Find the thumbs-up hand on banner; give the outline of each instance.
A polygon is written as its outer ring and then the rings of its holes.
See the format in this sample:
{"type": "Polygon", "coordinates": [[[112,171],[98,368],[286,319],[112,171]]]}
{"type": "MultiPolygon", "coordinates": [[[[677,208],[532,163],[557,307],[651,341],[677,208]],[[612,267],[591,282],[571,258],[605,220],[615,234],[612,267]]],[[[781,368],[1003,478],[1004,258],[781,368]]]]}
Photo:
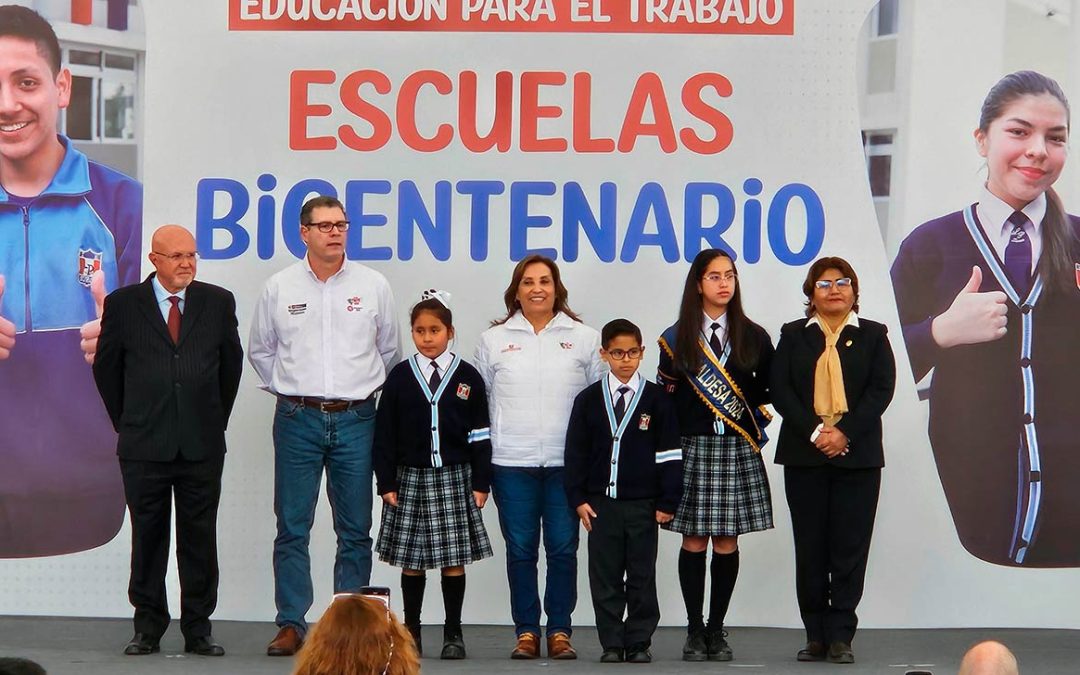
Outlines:
{"type": "Polygon", "coordinates": [[[982,269],[978,266],[973,266],[970,278],[957,295],[948,309],[932,321],[931,332],[934,340],[940,347],[947,348],[959,345],[984,343],[999,339],[1007,333],[1007,296],[1002,291],[978,292],[982,282],[982,269]]]}
{"type": "MultiPolygon", "coordinates": [[[[0,315],[0,360],[4,360],[10,357],[11,351],[15,343],[15,336],[16,332],[14,323],[0,315]]],[[[2,310],[3,304],[3,298],[5,287],[5,279],[3,275],[0,275],[0,310],[2,310]]]]}
{"type": "Polygon", "coordinates": [[[95,305],[95,319],[84,324],[80,330],[80,346],[84,354],[84,358],[88,364],[93,365],[97,347],[98,338],[101,330],[100,323],[106,295],[104,271],[100,270],[93,274],[91,281],[90,289],[95,305]]]}

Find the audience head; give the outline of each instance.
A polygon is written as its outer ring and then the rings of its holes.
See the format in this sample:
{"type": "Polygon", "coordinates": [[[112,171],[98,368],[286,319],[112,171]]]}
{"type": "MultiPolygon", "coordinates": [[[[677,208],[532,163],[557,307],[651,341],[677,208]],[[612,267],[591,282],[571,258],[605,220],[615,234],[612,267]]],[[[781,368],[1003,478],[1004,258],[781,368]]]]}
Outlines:
{"type": "Polygon", "coordinates": [[[336,596],[322,617],[309,633],[302,649],[298,654],[294,675],[412,675],[420,672],[420,664],[414,641],[409,633],[383,603],[360,595],[344,594],[336,596]]]}
{"type": "Polygon", "coordinates": [[[46,675],[46,671],[42,666],[35,662],[27,659],[6,657],[0,657],[0,675],[46,675]]]}
{"type": "Polygon", "coordinates": [[[1019,675],[1017,660],[1010,650],[1001,643],[993,641],[985,641],[974,646],[964,656],[959,671],[959,675],[1019,675]]]}

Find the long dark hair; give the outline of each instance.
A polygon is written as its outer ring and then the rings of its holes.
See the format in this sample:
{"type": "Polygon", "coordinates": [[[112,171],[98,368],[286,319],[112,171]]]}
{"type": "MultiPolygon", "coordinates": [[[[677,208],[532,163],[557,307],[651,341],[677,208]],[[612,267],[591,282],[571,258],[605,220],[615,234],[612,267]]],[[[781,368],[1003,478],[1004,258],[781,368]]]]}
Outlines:
{"type": "Polygon", "coordinates": [[[527,267],[534,263],[541,263],[547,266],[551,274],[555,292],[554,312],[565,314],[575,321],[582,322],[581,318],[570,309],[567,303],[568,292],[561,280],[561,275],[558,267],[552,259],[539,254],[531,254],[518,262],[513,271],[511,280],[504,293],[504,302],[507,312],[506,316],[491,322],[492,326],[501,325],[511,318],[520,308],[517,298],[517,293],[527,267]]]}
{"type": "MultiPolygon", "coordinates": [[[[677,369],[684,374],[696,373],[701,365],[701,353],[698,346],[702,323],[703,303],[698,287],[712,261],[719,257],[729,258],[736,273],[734,259],[725,251],[713,248],[702,250],[695,258],[688,272],[684,286],[677,325],[674,362],[677,369]]],[[[747,317],[742,307],[740,285],[736,282],[732,296],[726,308],[728,339],[731,346],[730,360],[741,369],[750,370],[756,366],[759,354],[758,340],[755,332],[763,329],[747,317]]]]}
{"type": "MultiPolygon", "coordinates": [[[[1037,270],[1044,280],[1045,288],[1049,291],[1068,291],[1075,288],[1075,269],[1072,258],[1072,253],[1076,240],[1075,234],[1060,198],[1052,186],[1046,192],[1047,206],[1041,229],[1042,241],[1042,250],[1037,270]]],[[[1035,71],[1018,71],[1003,77],[991,88],[982,105],[978,129],[984,133],[988,132],[990,124],[1003,115],[1008,106],[1023,96],[1051,95],[1061,103],[1065,110],[1067,131],[1070,125],[1070,108],[1064,92],[1056,81],[1035,71]]]]}

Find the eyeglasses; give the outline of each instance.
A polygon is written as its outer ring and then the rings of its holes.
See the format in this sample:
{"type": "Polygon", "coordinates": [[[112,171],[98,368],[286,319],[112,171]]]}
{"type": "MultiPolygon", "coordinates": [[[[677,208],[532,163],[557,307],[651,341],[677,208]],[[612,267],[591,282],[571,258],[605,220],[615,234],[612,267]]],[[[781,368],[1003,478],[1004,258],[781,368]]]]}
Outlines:
{"type": "Polygon", "coordinates": [[[620,361],[627,359],[636,360],[642,357],[643,349],[637,348],[633,348],[629,350],[615,349],[606,352],[608,356],[615,360],[620,361]]]}
{"type": "Polygon", "coordinates": [[[338,221],[336,222],[328,222],[306,223],[302,225],[305,227],[312,228],[316,228],[323,233],[329,233],[336,228],[340,232],[346,232],[350,226],[350,221],[338,221]]]}
{"type": "Polygon", "coordinates": [[[718,283],[721,281],[730,282],[734,282],[738,276],[733,272],[728,272],[723,274],[719,273],[712,273],[704,275],[703,279],[712,283],[718,283]]]}
{"type": "Polygon", "coordinates": [[[822,290],[830,290],[834,285],[838,288],[846,288],[852,286],[852,279],[846,277],[835,280],[836,281],[823,279],[815,282],[815,288],[822,290]]]}
{"type": "Polygon", "coordinates": [[[156,255],[162,257],[175,264],[182,262],[194,262],[200,258],[200,254],[196,252],[165,254],[159,252],[151,251],[156,255]]]}

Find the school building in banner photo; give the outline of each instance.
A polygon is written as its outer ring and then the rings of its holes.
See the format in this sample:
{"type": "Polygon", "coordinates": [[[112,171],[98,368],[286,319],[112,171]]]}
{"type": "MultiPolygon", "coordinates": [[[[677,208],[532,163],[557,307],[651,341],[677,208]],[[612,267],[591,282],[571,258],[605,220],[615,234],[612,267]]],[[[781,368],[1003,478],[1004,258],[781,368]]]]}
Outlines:
{"type": "Polygon", "coordinates": [[[60,131],[72,139],[77,147],[89,157],[137,178],[142,176],[140,147],[143,141],[142,97],[145,68],[146,35],[143,11],[144,0],[8,0],[9,4],[17,4],[32,8],[50,21],[59,39],[64,63],[72,72],[72,94],[70,104],[61,116],[60,131]]]}
{"type": "MultiPolygon", "coordinates": [[[[1080,0],[882,0],[873,8],[858,38],[856,76],[860,105],[862,138],[870,187],[888,260],[892,260],[905,236],[922,222],[976,200],[985,177],[984,160],[978,155],[972,134],[978,124],[980,107],[988,89],[1003,75],[1020,70],[1036,70],[1057,79],[1075,108],[1080,99],[1080,0]]],[[[1068,164],[1056,187],[1069,211],[1080,208],[1077,168],[1068,164]]]]}

